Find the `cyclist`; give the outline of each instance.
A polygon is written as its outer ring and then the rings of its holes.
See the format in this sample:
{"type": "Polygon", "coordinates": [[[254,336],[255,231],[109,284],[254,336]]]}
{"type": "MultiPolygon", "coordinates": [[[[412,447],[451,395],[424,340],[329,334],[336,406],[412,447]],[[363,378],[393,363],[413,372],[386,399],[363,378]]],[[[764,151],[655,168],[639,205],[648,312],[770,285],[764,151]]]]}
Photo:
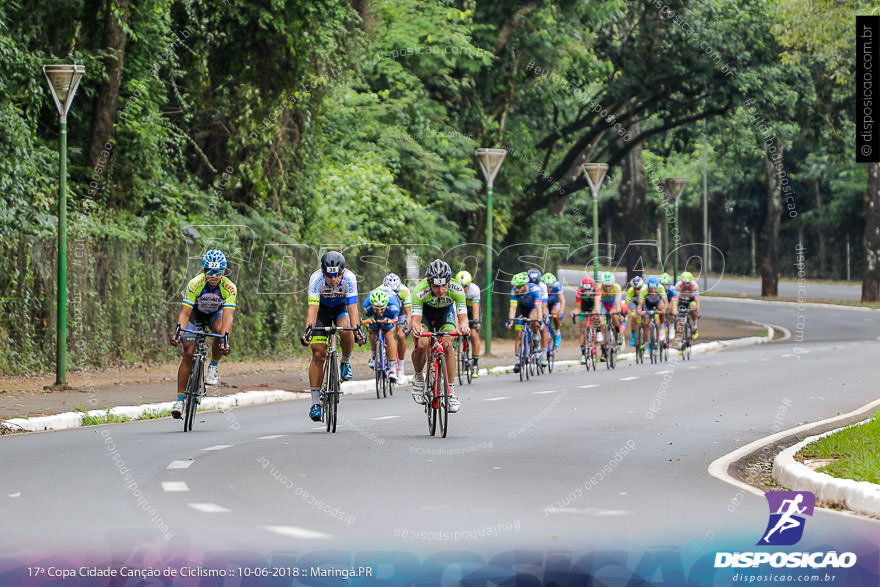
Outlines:
{"type": "Polygon", "coordinates": [[[472,276],[468,271],[464,270],[456,274],[456,278],[465,290],[466,306],[470,329],[470,341],[473,360],[473,378],[477,378],[479,371],[478,361],[480,354],[480,345],[479,330],[481,314],[480,313],[480,302],[481,292],[479,287],[472,280],[472,276]]]}
{"type": "Polygon", "coordinates": [[[620,286],[616,281],[613,272],[605,271],[601,277],[601,284],[599,290],[602,307],[605,313],[610,315],[611,322],[615,328],[616,344],[619,345],[623,342],[620,330],[621,323],[620,319],[622,290],[620,286]]]}
{"type": "Polygon", "coordinates": [[[394,292],[400,301],[402,310],[398,315],[398,323],[395,331],[397,339],[397,377],[402,380],[405,371],[404,366],[405,353],[407,348],[406,335],[410,328],[412,311],[412,300],[411,293],[408,287],[402,284],[400,277],[394,273],[388,273],[383,280],[383,285],[394,292]]]}
{"type": "Polygon", "coordinates": [[[364,322],[369,324],[372,356],[369,366],[375,370],[376,352],[377,339],[380,328],[385,334],[386,358],[386,365],[389,381],[396,383],[398,379],[397,372],[397,360],[392,361],[390,357],[397,357],[397,345],[396,326],[401,309],[399,298],[393,291],[382,286],[371,291],[363,303],[365,314],[369,320],[364,322]],[[373,319],[381,320],[387,319],[393,322],[390,324],[375,324],[373,319]]]}
{"type": "MultiPolygon", "coordinates": [[[[596,288],[593,278],[588,276],[583,278],[581,285],[576,293],[576,309],[572,311],[572,318],[577,313],[593,313],[597,311],[600,303],[600,298],[598,288],[596,288]]],[[[580,330],[581,364],[586,364],[585,331],[586,332],[588,317],[584,316],[579,316],[579,322],[585,325],[580,330]]],[[[591,319],[589,325],[593,325],[591,319]]]]}
{"type": "Polygon", "coordinates": [[[547,311],[548,319],[552,319],[556,333],[554,343],[555,348],[561,347],[561,326],[565,308],[565,298],[562,285],[555,275],[548,272],[543,275],[541,279],[543,284],[548,288],[548,300],[547,311]]]}
{"type": "MultiPolygon", "coordinates": [[[[425,278],[415,288],[412,293],[412,331],[415,338],[416,347],[412,355],[414,371],[412,386],[412,395],[415,403],[424,404],[425,379],[424,370],[430,351],[430,339],[418,337],[426,331],[435,332],[457,332],[466,337],[469,333],[464,289],[458,281],[453,279],[450,266],[440,259],[436,259],[427,266],[425,278]]],[[[455,394],[453,381],[456,374],[456,365],[450,339],[443,337],[442,342],[445,351],[449,393],[449,412],[454,413],[459,410],[460,402],[455,394]]]]}
{"type": "Polygon", "coordinates": [[[675,324],[676,324],[675,308],[677,308],[678,295],[677,291],[672,283],[672,277],[665,272],[660,275],[660,282],[666,291],[667,299],[666,323],[672,325],[670,329],[671,333],[670,340],[675,340],[677,337],[675,324]]]}
{"type": "Polygon", "coordinates": [[[630,310],[628,315],[631,326],[631,335],[629,344],[630,348],[635,346],[635,338],[636,330],[641,322],[640,316],[637,312],[637,308],[639,300],[640,291],[644,284],[643,278],[637,275],[633,277],[625,293],[624,302],[627,307],[624,311],[630,310]]]}
{"type": "MultiPolygon", "coordinates": [[[[658,276],[652,275],[647,280],[641,290],[638,299],[638,307],[637,312],[640,317],[644,316],[646,310],[656,310],[658,311],[653,318],[659,329],[660,323],[660,317],[666,313],[666,292],[664,288],[661,284],[658,276]]],[[[643,340],[642,349],[649,340],[649,320],[642,320],[643,340]]],[[[659,334],[658,336],[658,342],[662,341],[659,334]]]]}
{"type": "MultiPolygon", "coordinates": [[[[542,305],[542,320],[548,315],[549,293],[547,285],[541,281],[542,273],[538,268],[531,268],[526,273],[529,283],[536,285],[541,290],[540,301],[542,305]]],[[[546,325],[542,321],[539,327],[541,336],[541,345],[544,350],[547,346],[547,330],[546,325]]],[[[540,362],[540,356],[537,361],[540,362]]]]}
{"type": "MultiPolygon", "coordinates": [[[[334,325],[341,327],[351,327],[354,323],[360,328],[360,321],[357,302],[357,282],[355,274],[346,268],[346,261],[343,255],[336,251],[328,251],[321,258],[321,267],[310,276],[308,291],[306,326],[323,327],[334,325]]],[[[311,344],[312,357],[309,369],[310,388],[312,403],[309,415],[313,421],[321,421],[320,390],[323,377],[323,369],[327,354],[327,335],[320,334],[307,338],[303,336],[301,340],[303,344],[311,344]]],[[[356,337],[350,332],[340,332],[341,360],[340,369],[341,379],[345,381],[352,379],[353,375],[350,360],[355,337],[359,345],[364,343],[363,335],[359,330],[356,337]]]]}
{"type": "MultiPolygon", "coordinates": [[[[526,273],[520,273],[513,276],[511,280],[510,305],[508,320],[505,325],[508,329],[515,327],[516,335],[514,349],[515,364],[513,369],[515,373],[519,373],[520,367],[518,359],[520,346],[522,339],[522,329],[524,324],[524,320],[514,320],[517,314],[531,319],[542,320],[542,290],[538,285],[529,281],[526,273]]],[[[539,332],[537,324],[541,322],[534,322],[529,325],[533,336],[538,336],[539,332]]]]}
{"type": "Polygon", "coordinates": [[[697,319],[701,316],[700,310],[699,287],[692,273],[687,271],[681,274],[681,280],[674,286],[678,293],[678,299],[679,307],[683,307],[686,305],[689,309],[689,314],[694,324],[692,337],[695,341],[699,336],[697,319]]]}
{"type": "MultiPolygon", "coordinates": [[[[206,252],[202,259],[202,273],[191,280],[187,285],[177,323],[191,330],[204,330],[210,326],[211,331],[217,334],[231,332],[236,303],[237,287],[224,274],[227,267],[227,260],[221,250],[211,249],[206,252]]],[[[193,358],[197,346],[195,334],[183,333],[183,356],[178,370],[177,391],[177,400],[173,405],[171,412],[173,418],[180,419],[182,416],[186,384],[192,369],[193,358]]],[[[220,339],[215,337],[212,348],[212,359],[206,370],[205,385],[219,385],[219,372],[218,365],[222,356],[229,354],[231,348],[220,339]]],[[[174,346],[179,346],[182,337],[176,335],[171,338],[170,343],[174,346]]]]}

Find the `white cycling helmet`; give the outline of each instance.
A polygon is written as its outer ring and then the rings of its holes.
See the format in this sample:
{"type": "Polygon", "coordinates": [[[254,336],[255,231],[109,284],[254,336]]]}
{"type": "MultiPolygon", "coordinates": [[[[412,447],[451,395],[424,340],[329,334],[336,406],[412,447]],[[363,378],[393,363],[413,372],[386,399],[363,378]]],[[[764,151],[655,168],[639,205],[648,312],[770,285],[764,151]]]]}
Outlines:
{"type": "Polygon", "coordinates": [[[401,285],[401,279],[397,274],[393,273],[389,273],[384,277],[383,284],[384,286],[389,288],[395,292],[398,292],[401,285]]]}
{"type": "Polygon", "coordinates": [[[615,282],[615,278],[612,272],[604,272],[601,277],[601,283],[606,286],[613,285],[615,282]]]}

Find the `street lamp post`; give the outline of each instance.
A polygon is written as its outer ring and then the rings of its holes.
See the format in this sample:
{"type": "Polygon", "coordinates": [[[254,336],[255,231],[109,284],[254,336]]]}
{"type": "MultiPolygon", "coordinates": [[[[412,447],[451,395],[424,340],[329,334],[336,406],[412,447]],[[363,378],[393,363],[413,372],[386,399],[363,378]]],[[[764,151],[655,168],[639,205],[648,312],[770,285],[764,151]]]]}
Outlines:
{"type": "Polygon", "coordinates": [[[680,198],[684,185],[689,181],[685,178],[670,178],[665,180],[665,190],[673,196],[675,200],[673,252],[674,252],[674,264],[673,283],[677,283],[678,271],[678,247],[680,240],[680,232],[678,220],[678,211],[680,198]]]}
{"type": "Polygon", "coordinates": [[[486,260],[486,327],[484,334],[486,356],[491,355],[492,323],[493,267],[492,269],[493,255],[493,190],[494,180],[507,153],[506,149],[478,148],[474,154],[481,172],[487,183],[486,260]]]}
{"type": "Polygon", "coordinates": [[[598,239],[599,235],[598,224],[598,192],[607,172],[609,166],[604,163],[587,163],[582,165],[585,174],[593,196],[593,253],[593,265],[594,281],[598,281],[598,250],[599,244],[598,239]]]}
{"type": "Polygon", "coordinates": [[[66,380],[67,341],[66,298],[66,251],[67,243],[66,220],[66,172],[67,116],[79,83],[85,72],[84,65],[44,65],[42,70],[59,113],[60,129],[59,180],[58,215],[57,319],[56,362],[56,382],[50,389],[69,389],[66,380]]]}

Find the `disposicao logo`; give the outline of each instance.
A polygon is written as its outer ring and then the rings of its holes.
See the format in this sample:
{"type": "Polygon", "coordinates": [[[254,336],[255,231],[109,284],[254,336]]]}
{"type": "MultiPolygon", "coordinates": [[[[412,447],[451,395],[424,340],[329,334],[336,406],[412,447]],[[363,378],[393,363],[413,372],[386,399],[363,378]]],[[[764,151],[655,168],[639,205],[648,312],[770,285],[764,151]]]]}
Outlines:
{"type": "MultiPolygon", "coordinates": [[[[801,540],[805,527],[805,516],[813,516],[815,504],[815,496],[812,492],[782,491],[765,493],[770,511],[768,523],[757,546],[792,546],[801,540]]],[[[714,563],[715,568],[731,567],[736,568],[757,568],[766,563],[775,568],[850,568],[856,564],[857,556],[851,552],[820,552],[717,552],[714,563]]]]}

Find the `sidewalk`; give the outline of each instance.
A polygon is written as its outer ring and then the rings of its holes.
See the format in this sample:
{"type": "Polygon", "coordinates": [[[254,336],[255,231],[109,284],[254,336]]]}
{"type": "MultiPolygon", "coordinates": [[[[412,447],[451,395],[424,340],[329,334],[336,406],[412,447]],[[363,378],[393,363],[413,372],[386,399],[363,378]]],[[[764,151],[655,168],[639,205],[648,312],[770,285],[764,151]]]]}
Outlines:
{"type": "MultiPolygon", "coordinates": [[[[45,392],[42,387],[54,383],[54,375],[50,374],[28,377],[0,377],[0,420],[54,414],[78,410],[94,410],[123,405],[134,406],[143,404],[173,401],[176,397],[177,362],[157,365],[69,373],[68,382],[79,390],[60,392],[45,392]]],[[[209,389],[208,397],[228,396],[242,391],[263,390],[301,391],[308,388],[307,370],[309,357],[300,357],[274,360],[242,361],[223,360],[220,367],[221,385],[209,389]]],[[[702,318],[699,342],[754,336],[765,332],[761,327],[740,321],[702,318]]],[[[480,357],[480,367],[512,365],[513,340],[493,339],[493,357],[480,357]]],[[[579,359],[578,340],[572,340],[573,328],[570,323],[563,330],[564,341],[558,356],[558,360],[579,359]]],[[[368,367],[369,351],[354,352],[352,359],[355,379],[365,379],[373,376],[368,367]]],[[[405,372],[411,374],[412,366],[408,356],[413,344],[409,339],[405,372]]]]}

